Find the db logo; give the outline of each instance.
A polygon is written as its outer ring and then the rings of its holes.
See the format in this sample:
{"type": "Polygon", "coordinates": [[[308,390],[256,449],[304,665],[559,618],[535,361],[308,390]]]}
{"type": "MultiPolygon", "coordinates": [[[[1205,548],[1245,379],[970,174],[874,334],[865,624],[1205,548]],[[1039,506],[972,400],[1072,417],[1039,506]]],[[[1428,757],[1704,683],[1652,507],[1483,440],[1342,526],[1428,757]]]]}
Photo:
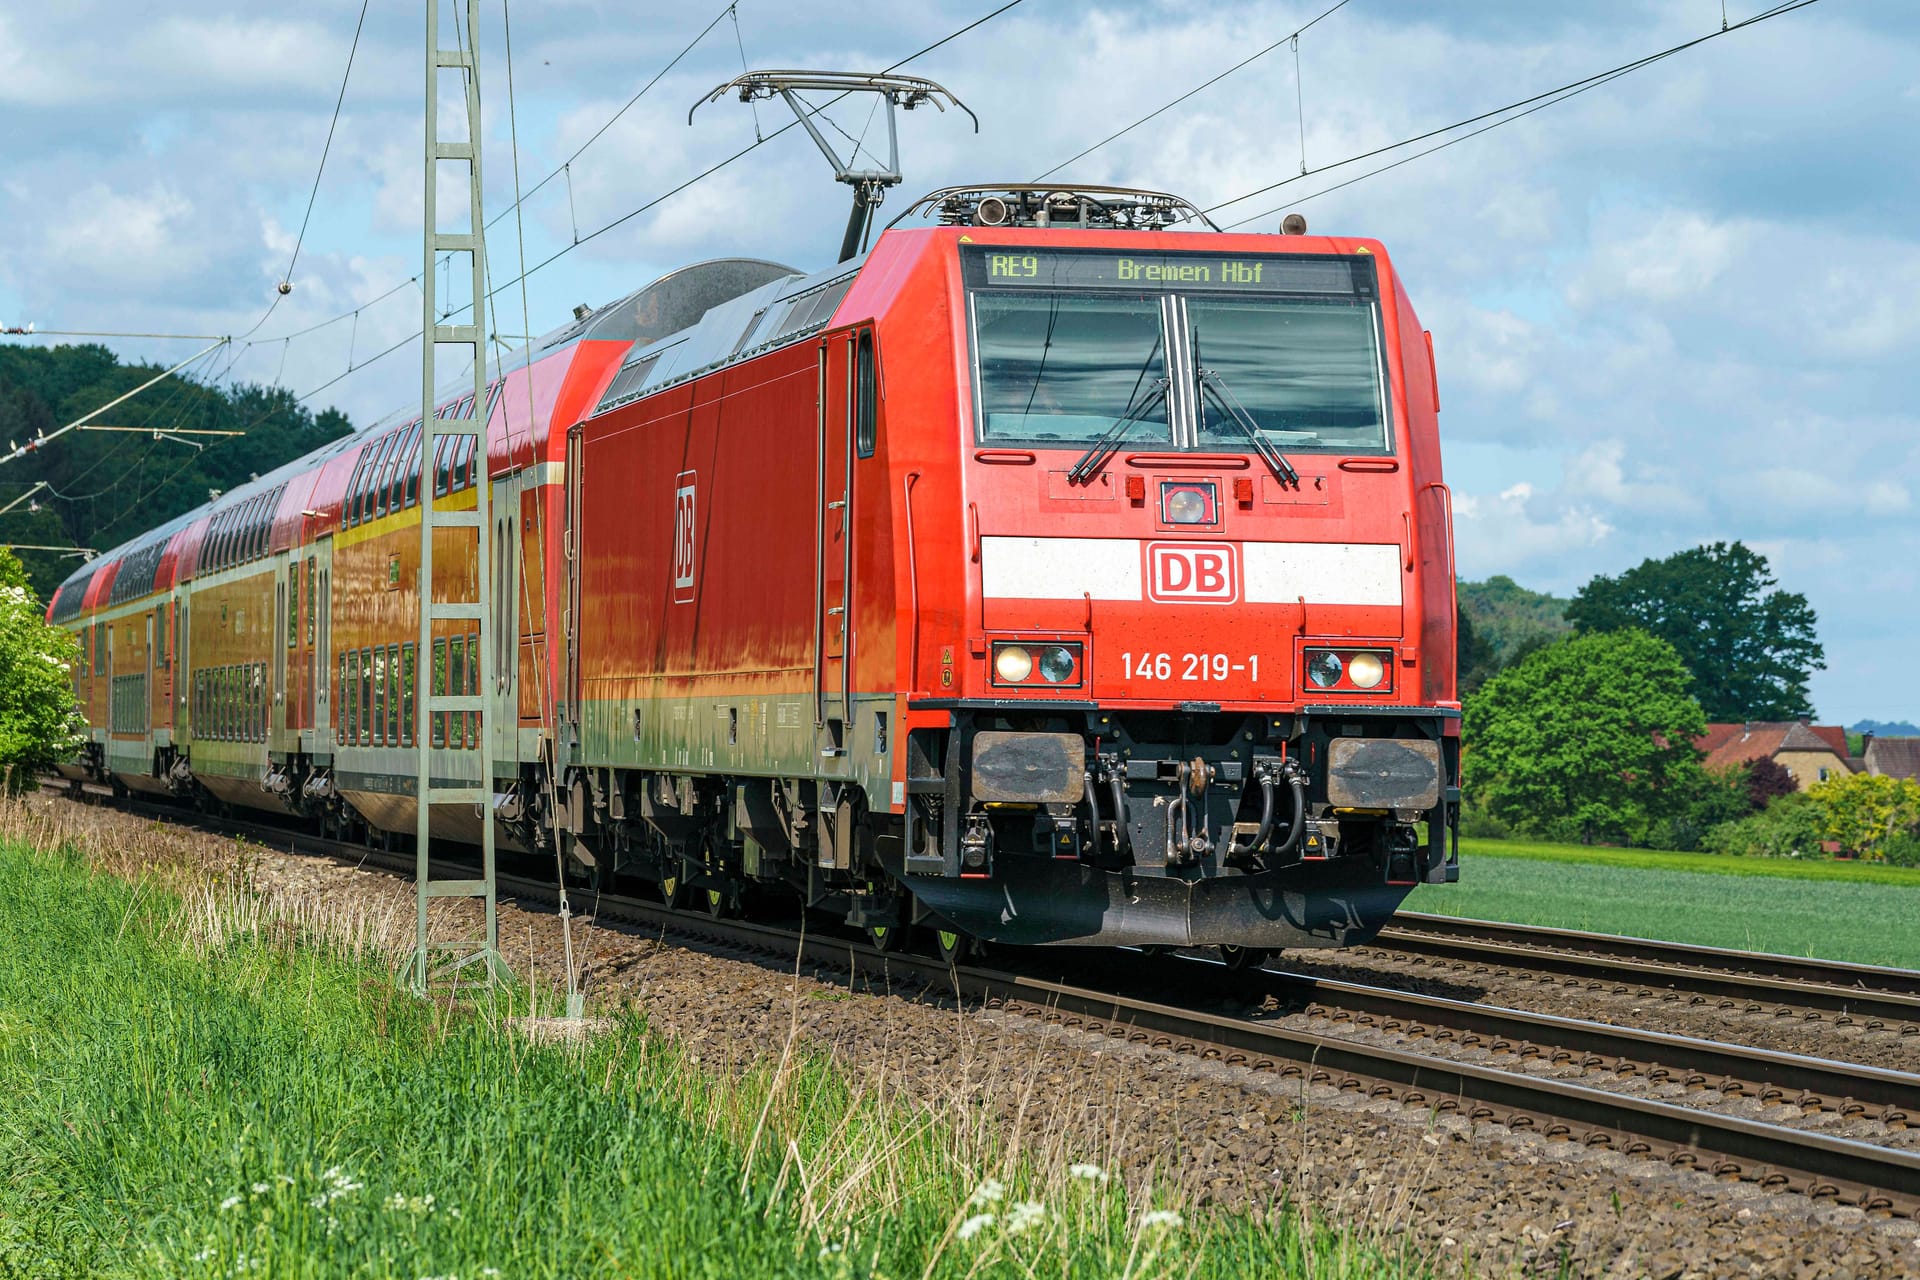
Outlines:
{"type": "Polygon", "coordinates": [[[1163,603],[1233,603],[1239,596],[1238,547],[1225,543],[1156,543],[1147,544],[1148,574],[1147,596],[1150,600],[1163,603]]]}
{"type": "Polygon", "coordinates": [[[673,600],[677,603],[692,602],[695,592],[696,472],[689,471],[677,474],[674,507],[673,560],[673,600]]]}

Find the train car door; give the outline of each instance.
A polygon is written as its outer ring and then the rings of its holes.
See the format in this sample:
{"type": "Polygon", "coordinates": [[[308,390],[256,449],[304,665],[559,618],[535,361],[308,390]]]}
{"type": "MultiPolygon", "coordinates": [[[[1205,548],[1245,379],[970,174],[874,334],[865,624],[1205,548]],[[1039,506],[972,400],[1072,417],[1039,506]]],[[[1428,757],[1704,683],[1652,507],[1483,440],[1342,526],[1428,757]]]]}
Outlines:
{"type": "Polygon", "coordinates": [[[192,738],[199,728],[194,718],[195,705],[190,696],[194,686],[190,643],[192,610],[190,593],[177,589],[174,637],[174,741],[177,750],[190,748],[192,738]]]}
{"type": "Polygon", "coordinates": [[[307,613],[304,636],[310,673],[305,692],[310,752],[331,754],[334,741],[331,713],[331,674],[335,668],[331,647],[330,606],[330,586],[331,536],[318,539],[309,549],[307,560],[307,613]]]}
{"type": "Polygon", "coordinates": [[[151,704],[158,684],[158,666],[156,650],[155,610],[148,610],[144,616],[146,638],[145,673],[141,687],[140,712],[140,726],[145,740],[143,744],[150,769],[153,759],[154,735],[156,726],[151,704]]]}
{"type": "Polygon", "coordinates": [[[289,573],[291,562],[285,551],[275,556],[275,609],[268,633],[271,655],[268,727],[270,750],[287,751],[283,737],[293,718],[288,700],[288,647],[291,642],[289,610],[297,607],[296,585],[289,573]]]}
{"type": "Polygon", "coordinates": [[[493,481],[492,505],[495,521],[491,564],[494,580],[492,644],[494,686],[491,692],[492,757],[496,761],[517,759],[518,698],[517,625],[520,614],[520,560],[518,531],[522,480],[526,472],[493,481]]]}
{"type": "MultiPolygon", "coordinates": [[[[562,620],[564,667],[556,699],[555,733],[561,740],[570,740],[565,726],[578,727],[578,706],[581,684],[579,642],[581,627],[581,547],[583,476],[583,425],[575,424],[570,428],[567,440],[565,474],[566,507],[562,538],[562,565],[566,580],[566,602],[562,620]]],[[[557,754],[561,742],[556,740],[554,747],[557,754]]],[[[556,768],[563,762],[555,760],[556,768]]]]}

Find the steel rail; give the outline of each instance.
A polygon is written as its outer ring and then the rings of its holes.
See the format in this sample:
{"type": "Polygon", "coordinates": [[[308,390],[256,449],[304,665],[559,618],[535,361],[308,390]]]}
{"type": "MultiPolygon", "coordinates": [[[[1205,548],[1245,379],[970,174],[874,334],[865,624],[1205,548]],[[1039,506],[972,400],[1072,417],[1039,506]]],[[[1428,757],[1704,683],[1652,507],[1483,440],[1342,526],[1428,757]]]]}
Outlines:
{"type": "Polygon", "coordinates": [[[1909,1108],[1920,1107],[1920,1074],[1391,989],[1269,969],[1245,976],[1268,986],[1279,999],[1300,1002],[1304,1012],[1411,1037],[1484,1044],[1493,1053],[1511,1053],[1518,1059],[1600,1068],[1771,1102],[1791,1102],[1804,1108],[1859,1115],[1872,1105],[1883,1109],[1877,1119],[1896,1125],[1907,1123],[1909,1108]]]}
{"type": "MultiPolygon", "coordinates": [[[[1618,1093],[1582,1084],[1451,1060],[1408,1050],[1140,1000],[1123,994],[977,966],[950,967],[938,959],[876,949],[848,938],[690,913],[622,895],[600,895],[596,916],[718,943],[782,961],[844,970],[854,982],[864,976],[894,982],[904,979],[997,1009],[1153,1047],[1188,1053],[1413,1106],[1648,1158],[1771,1189],[1845,1201],[1879,1213],[1920,1218],[1920,1154],[1618,1093]]],[[[121,801],[148,816],[250,837],[407,877],[411,858],[266,824],[184,812],[161,805],[121,801]]],[[[558,889],[546,882],[502,873],[501,891],[551,906],[558,889]]]]}
{"type": "Polygon", "coordinates": [[[1644,959],[1651,958],[1674,964],[1745,973],[1762,973],[1781,978],[1875,991],[1920,995],[1920,970],[1724,948],[1620,935],[1402,911],[1396,913],[1389,934],[1438,934],[1454,937],[1549,946],[1565,950],[1644,959]]]}
{"type": "Polygon", "coordinates": [[[1860,983],[1877,974],[1885,985],[1920,981],[1920,974],[1871,966],[1858,966],[1596,934],[1402,913],[1368,946],[1396,954],[1431,956],[1486,965],[1557,973],[1604,982],[1631,981],[1653,989],[1686,989],[1713,995],[1839,1012],[1877,1022],[1920,1026],[1920,991],[1845,985],[1843,974],[1860,983]]]}

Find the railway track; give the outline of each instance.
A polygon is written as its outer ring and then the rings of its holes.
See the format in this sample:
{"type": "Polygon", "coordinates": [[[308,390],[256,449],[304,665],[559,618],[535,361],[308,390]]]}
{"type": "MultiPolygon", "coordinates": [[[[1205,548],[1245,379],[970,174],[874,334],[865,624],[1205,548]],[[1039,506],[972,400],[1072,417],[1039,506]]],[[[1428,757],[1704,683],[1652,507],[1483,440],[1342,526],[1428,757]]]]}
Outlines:
{"type": "Polygon", "coordinates": [[[1828,1011],[1870,1026],[1898,1027],[1920,1035],[1920,972],[1600,934],[1401,912],[1373,943],[1359,949],[1501,969],[1556,973],[1594,983],[1658,990],[1685,990],[1745,1002],[1759,1012],[1769,1005],[1828,1011]]]}
{"type": "MultiPolygon", "coordinates": [[[[904,980],[1014,1015],[1292,1078],[1650,1159],[1728,1179],[1854,1204],[1876,1213],[1920,1218],[1920,1153],[1609,1091],[1576,1081],[1533,1075],[1365,1041],[1137,998],[1118,988],[1136,983],[1146,957],[1100,966],[1102,978],[1064,981],[1014,969],[972,965],[953,967],[933,958],[876,949],[847,937],[695,914],[639,898],[599,894],[595,919],[712,943],[786,969],[798,962],[847,974],[850,981],[881,977],[896,990],[904,980]]],[[[1593,1067],[1668,1073],[1690,1084],[1856,1114],[1874,1105],[1888,1124],[1903,1124],[1918,1081],[1908,1074],[1276,972],[1235,976],[1276,985],[1319,1006],[1411,1037],[1477,1035],[1503,1040],[1519,1059],[1546,1052],[1593,1067]]],[[[414,860],[260,823],[218,819],[137,802],[126,806],[142,814],[408,876],[414,860]]],[[[501,895],[553,907],[559,892],[546,881],[502,873],[501,895]]]]}

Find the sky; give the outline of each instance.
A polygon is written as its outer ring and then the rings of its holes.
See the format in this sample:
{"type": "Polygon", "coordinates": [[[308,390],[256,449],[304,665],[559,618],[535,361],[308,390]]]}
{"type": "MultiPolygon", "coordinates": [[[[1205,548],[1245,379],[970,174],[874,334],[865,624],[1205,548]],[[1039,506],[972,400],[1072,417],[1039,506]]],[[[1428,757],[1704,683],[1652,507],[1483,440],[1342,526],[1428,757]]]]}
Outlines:
{"type": "MultiPolygon", "coordinates": [[[[979,116],[919,110],[900,118],[904,182],[881,211],[889,219],[916,193],[955,183],[1030,179],[1268,45],[1281,47],[1063,170],[1058,179],[1171,189],[1206,207],[1291,178],[1275,191],[1214,214],[1266,229],[1297,209],[1313,228],[1385,241],[1435,342],[1462,577],[1500,575],[1565,596],[1590,578],[1707,541],[1743,539],[1817,609],[1828,664],[1811,685],[1823,721],[1920,719],[1920,683],[1909,655],[1920,632],[1920,218],[1920,164],[1920,7],[1907,0],[1828,0],[1719,37],[1554,106],[1370,177],[1418,148],[1321,168],[1717,31],[1766,9],[1764,0],[1347,1],[1290,45],[1285,38],[1332,4],[1027,1],[902,68],[944,83],[979,116]]],[[[418,347],[364,363],[420,325],[422,13],[420,4],[371,4],[288,293],[267,313],[292,258],[361,8],[349,0],[264,5],[233,0],[67,0],[0,10],[0,326],[250,336],[194,371],[286,387],[365,422],[418,396],[418,347]]],[[[561,255],[495,300],[493,332],[541,332],[691,260],[745,254],[818,270],[836,255],[848,196],[796,128],[612,229],[569,247],[787,122],[778,104],[690,106],[743,67],[883,68],[992,11],[1002,0],[741,0],[600,137],[593,134],[724,10],[716,3],[482,2],[481,35],[485,208],[500,213],[523,191],[589,146],[488,236],[496,289],[529,265],[561,255]],[[512,23],[513,94],[509,105],[502,14],[512,23]]],[[[852,99],[827,113],[848,134],[876,140],[880,122],[852,99]]],[[[184,359],[192,343],[110,341],[124,359],[184,359]]]]}

